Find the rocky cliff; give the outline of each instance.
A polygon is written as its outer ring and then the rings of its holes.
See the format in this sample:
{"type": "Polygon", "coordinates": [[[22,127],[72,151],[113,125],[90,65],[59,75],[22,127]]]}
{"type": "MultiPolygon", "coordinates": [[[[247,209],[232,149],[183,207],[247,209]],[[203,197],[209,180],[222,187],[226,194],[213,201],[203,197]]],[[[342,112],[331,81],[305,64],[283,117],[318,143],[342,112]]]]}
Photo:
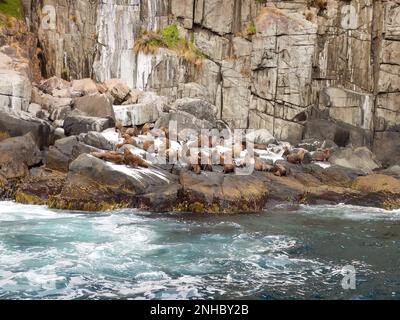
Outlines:
{"type": "Polygon", "coordinates": [[[380,159],[389,162],[394,153],[400,157],[400,134],[398,125],[400,120],[400,56],[400,2],[380,0],[326,1],[186,0],[140,0],[75,1],[57,0],[33,1],[30,19],[33,30],[38,34],[39,42],[45,53],[46,76],[55,75],[70,79],[92,77],[102,81],[112,78],[122,78],[129,86],[155,91],[172,99],[187,97],[202,98],[218,107],[218,116],[234,128],[267,128],[279,139],[297,142],[306,137],[330,138],[340,145],[365,145],[377,151],[380,159]],[[176,22],[181,35],[192,41],[207,56],[200,69],[195,68],[169,50],[163,50],[155,54],[135,54],[133,47],[142,30],[156,30],[176,22]],[[43,28],[43,7],[54,6],[56,18],[53,28],[43,28]]]}
{"type": "Polygon", "coordinates": [[[279,1],[257,0],[76,0],[23,0],[25,22],[18,7],[12,15],[0,11],[0,146],[0,198],[13,198],[20,202],[43,203],[59,208],[98,210],[126,207],[137,207],[159,211],[250,212],[261,210],[268,200],[299,203],[342,202],[392,208],[399,207],[400,122],[400,1],[371,0],[333,1],[329,0],[279,1]],[[259,129],[237,140],[231,129],[259,129]],[[219,134],[207,138],[200,134],[200,129],[214,130],[219,134]],[[248,149],[249,141],[254,142],[254,151],[248,149]],[[376,183],[373,188],[368,184],[375,179],[376,183]],[[168,126],[176,122],[176,130],[168,126]],[[241,174],[252,169],[245,178],[241,174]]]}

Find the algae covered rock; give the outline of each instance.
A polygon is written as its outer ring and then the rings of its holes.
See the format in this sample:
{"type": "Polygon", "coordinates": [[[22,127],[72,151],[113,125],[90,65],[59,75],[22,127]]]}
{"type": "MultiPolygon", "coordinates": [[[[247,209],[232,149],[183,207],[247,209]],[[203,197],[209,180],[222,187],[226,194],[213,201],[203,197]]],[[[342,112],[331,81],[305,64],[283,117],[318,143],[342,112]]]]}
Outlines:
{"type": "Polygon", "coordinates": [[[103,211],[121,208],[136,208],[140,206],[142,195],[155,192],[176,183],[176,177],[160,169],[136,169],[128,167],[124,165],[116,165],[99,159],[88,154],[82,154],[70,164],[69,170],[66,182],[61,192],[58,196],[51,197],[49,201],[49,206],[54,208],[91,211],[103,211]]]}
{"type": "Polygon", "coordinates": [[[183,212],[220,213],[248,213],[261,211],[265,206],[267,199],[268,191],[261,179],[253,176],[225,175],[221,173],[209,173],[198,175],[188,172],[182,171],[180,175],[180,181],[182,188],[180,192],[179,200],[175,210],[183,212]]]}

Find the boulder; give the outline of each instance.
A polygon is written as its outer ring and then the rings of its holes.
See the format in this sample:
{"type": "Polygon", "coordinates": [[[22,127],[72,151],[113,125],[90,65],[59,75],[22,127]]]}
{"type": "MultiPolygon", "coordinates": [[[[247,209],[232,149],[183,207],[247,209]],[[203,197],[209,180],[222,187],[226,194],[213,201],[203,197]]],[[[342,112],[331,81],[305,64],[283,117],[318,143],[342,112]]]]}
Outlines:
{"type": "Polygon", "coordinates": [[[159,117],[159,109],[155,104],[151,103],[138,103],[140,104],[128,105],[118,105],[114,106],[114,110],[116,122],[120,122],[123,126],[142,125],[151,122],[155,122],[159,117]]]}
{"type": "Polygon", "coordinates": [[[0,132],[4,132],[8,133],[11,137],[15,137],[24,135],[31,132],[35,141],[39,147],[41,149],[53,143],[54,137],[54,128],[46,121],[38,118],[29,113],[21,111],[17,111],[3,110],[0,109],[0,132]]]}
{"type": "Polygon", "coordinates": [[[106,150],[113,150],[115,149],[115,145],[112,141],[108,140],[104,134],[99,132],[89,132],[86,134],[82,134],[79,136],[79,140],[85,144],[99,149],[106,150]]]}
{"type": "Polygon", "coordinates": [[[377,157],[382,163],[384,167],[387,167],[395,165],[400,165],[400,132],[394,131],[387,131],[383,132],[376,132],[374,139],[373,150],[377,157]]]}
{"type": "Polygon", "coordinates": [[[110,117],[104,118],[92,117],[80,115],[73,115],[67,117],[64,121],[64,126],[65,134],[68,136],[74,135],[78,135],[82,133],[86,133],[90,131],[96,131],[100,132],[106,130],[104,129],[110,128],[115,126],[115,121],[110,117]]]}
{"type": "Polygon", "coordinates": [[[0,69],[0,107],[8,107],[14,110],[26,110],[29,104],[32,89],[30,81],[27,77],[20,73],[16,71],[10,70],[0,69]]]}
{"type": "Polygon", "coordinates": [[[37,205],[43,205],[47,204],[48,198],[56,195],[60,193],[65,183],[66,178],[66,174],[56,171],[40,168],[35,172],[31,171],[30,176],[26,177],[23,181],[19,186],[16,192],[15,197],[15,201],[19,203],[37,205]]]}
{"type": "Polygon", "coordinates": [[[114,103],[115,105],[119,105],[123,103],[127,97],[130,91],[130,89],[125,83],[118,79],[112,79],[104,82],[104,85],[107,87],[108,91],[114,99],[114,103]]]}
{"type": "Polygon", "coordinates": [[[372,171],[381,167],[380,163],[372,152],[368,148],[364,147],[357,148],[343,148],[336,151],[334,153],[329,160],[330,163],[341,166],[346,168],[357,169],[362,171],[367,174],[372,173],[372,171]]]}
{"type": "Polygon", "coordinates": [[[64,208],[89,211],[101,211],[127,207],[138,207],[140,203],[140,196],[153,193],[164,188],[168,188],[172,185],[176,184],[176,177],[160,169],[135,169],[121,165],[116,165],[109,163],[87,154],[83,154],[71,163],[66,183],[60,195],[50,198],[49,202],[49,206],[55,208],[64,208]]]}
{"type": "Polygon", "coordinates": [[[246,140],[253,142],[255,144],[264,145],[268,146],[269,144],[273,144],[277,143],[276,139],[273,136],[268,130],[264,129],[260,129],[249,133],[246,136],[246,140]]]}
{"type": "Polygon", "coordinates": [[[215,128],[215,123],[204,120],[199,119],[192,115],[188,113],[181,111],[171,111],[170,113],[166,113],[160,116],[160,118],[156,121],[155,125],[155,129],[170,128],[170,125],[176,125],[177,133],[188,130],[192,130],[198,132],[204,129],[211,129],[215,128]]]}
{"type": "Polygon", "coordinates": [[[158,108],[160,110],[164,110],[170,102],[170,98],[156,94],[155,92],[148,91],[144,91],[139,95],[138,99],[138,103],[151,103],[155,104],[158,108]]]}
{"type": "Polygon", "coordinates": [[[128,95],[125,99],[125,101],[121,104],[126,105],[130,105],[138,103],[139,98],[143,95],[143,92],[139,90],[134,90],[136,89],[132,90],[131,90],[128,95]]]}
{"type": "Polygon", "coordinates": [[[98,117],[110,117],[115,118],[112,103],[109,99],[106,94],[97,94],[93,95],[80,97],[75,99],[74,104],[75,109],[77,109],[83,112],[89,116],[98,117]]]}
{"type": "Polygon", "coordinates": [[[354,182],[352,187],[358,191],[367,192],[380,192],[400,194],[400,180],[395,178],[391,176],[380,174],[372,174],[374,175],[365,176],[356,178],[354,182]]]}
{"type": "Polygon", "coordinates": [[[206,173],[199,175],[186,171],[182,171],[180,175],[180,181],[182,188],[178,197],[179,201],[175,209],[182,212],[221,213],[241,213],[258,212],[264,209],[267,199],[268,191],[262,180],[254,176],[225,175],[221,173],[206,173]]]}
{"type": "Polygon", "coordinates": [[[383,174],[393,176],[399,179],[400,179],[400,165],[395,165],[390,167],[385,170],[382,171],[383,174]]]}
{"type": "Polygon", "coordinates": [[[33,103],[31,103],[28,107],[27,112],[31,114],[36,117],[37,117],[40,112],[42,112],[42,108],[39,104],[33,103]]]}
{"type": "Polygon", "coordinates": [[[53,108],[50,114],[49,115],[49,119],[53,121],[63,120],[69,116],[72,112],[72,107],[69,105],[65,105],[67,106],[60,106],[56,108],[53,108]]]}
{"type": "Polygon", "coordinates": [[[27,135],[7,139],[0,142],[0,176],[6,179],[14,179],[23,177],[27,175],[29,168],[38,164],[42,161],[42,156],[32,133],[25,134],[27,135]]]}
{"type": "Polygon", "coordinates": [[[85,79],[76,80],[72,81],[71,87],[71,91],[72,95],[78,97],[88,95],[95,95],[99,93],[98,88],[96,84],[93,80],[89,78],[85,78],[85,79]]]}
{"type": "Polygon", "coordinates": [[[217,107],[204,100],[200,99],[188,98],[183,98],[175,101],[175,102],[171,107],[173,110],[182,111],[192,115],[199,119],[206,120],[212,123],[217,119],[217,107]]]}
{"type": "Polygon", "coordinates": [[[67,81],[60,78],[54,76],[46,80],[42,81],[38,87],[41,91],[45,93],[50,95],[54,95],[55,92],[61,90],[69,89],[71,84],[67,81]]]}
{"type": "Polygon", "coordinates": [[[77,158],[81,154],[83,153],[98,152],[102,150],[90,146],[83,143],[79,141],[78,137],[74,136],[70,136],[62,139],[57,140],[54,145],[50,147],[47,153],[46,162],[46,168],[63,172],[68,172],[70,163],[77,158]]]}
{"type": "Polygon", "coordinates": [[[348,146],[359,147],[367,145],[371,145],[372,137],[371,133],[365,130],[350,125],[339,121],[335,121],[330,119],[316,119],[314,120],[310,120],[305,123],[304,131],[303,136],[306,139],[316,139],[322,141],[327,140],[331,140],[340,147],[344,147],[348,146]]]}

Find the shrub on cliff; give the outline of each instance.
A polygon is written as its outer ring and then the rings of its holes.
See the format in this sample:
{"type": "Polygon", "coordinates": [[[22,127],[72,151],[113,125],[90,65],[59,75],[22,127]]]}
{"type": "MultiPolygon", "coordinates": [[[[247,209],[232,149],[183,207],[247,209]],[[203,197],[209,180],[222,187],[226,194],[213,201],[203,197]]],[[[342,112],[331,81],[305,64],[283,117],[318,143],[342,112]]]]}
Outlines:
{"type": "Polygon", "coordinates": [[[0,14],[17,18],[18,19],[22,19],[23,15],[23,10],[22,5],[20,0],[0,0],[0,14]]]}
{"type": "Polygon", "coordinates": [[[146,31],[142,32],[138,39],[135,41],[134,49],[136,53],[142,52],[146,54],[156,54],[160,48],[166,48],[174,51],[187,62],[197,65],[201,65],[202,61],[206,56],[195,46],[193,42],[181,37],[176,24],[172,24],[156,32],[146,31]]]}

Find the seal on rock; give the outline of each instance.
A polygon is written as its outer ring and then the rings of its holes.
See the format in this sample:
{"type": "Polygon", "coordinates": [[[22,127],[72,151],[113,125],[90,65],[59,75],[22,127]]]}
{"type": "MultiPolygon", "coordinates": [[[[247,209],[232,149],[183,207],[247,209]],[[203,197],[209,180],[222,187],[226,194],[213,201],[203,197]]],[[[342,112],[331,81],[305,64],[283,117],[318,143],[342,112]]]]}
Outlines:
{"type": "Polygon", "coordinates": [[[91,155],[102,160],[111,162],[119,165],[124,164],[124,159],[123,155],[117,152],[113,151],[108,151],[106,152],[92,152],[91,155]]]}
{"type": "Polygon", "coordinates": [[[148,164],[140,157],[131,153],[128,149],[125,149],[124,152],[124,162],[125,164],[134,168],[142,167],[144,168],[148,168],[148,164]]]}

